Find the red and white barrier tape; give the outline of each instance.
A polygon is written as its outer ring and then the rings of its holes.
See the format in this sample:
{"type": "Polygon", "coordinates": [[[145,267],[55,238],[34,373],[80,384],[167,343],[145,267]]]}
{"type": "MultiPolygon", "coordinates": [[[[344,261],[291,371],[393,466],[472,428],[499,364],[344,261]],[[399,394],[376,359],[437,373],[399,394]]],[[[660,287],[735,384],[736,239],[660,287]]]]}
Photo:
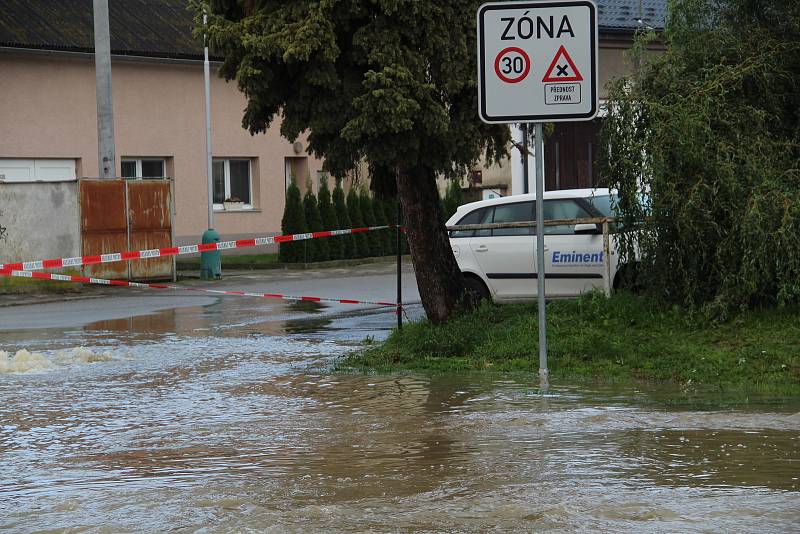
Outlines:
{"type": "Polygon", "coordinates": [[[337,299],[324,297],[306,296],[297,296],[281,294],[218,290],[163,284],[142,283],[77,276],[18,270],[3,268],[0,272],[0,276],[10,277],[31,278],[39,279],[113,286],[147,289],[167,289],[207,293],[212,294],[239,296],[297,301],[324,302],[341,304],[372,305],[397,308],[398,312],[403,307],[396,303],[380,301],[369,301],[349,299],[337,299]]]}
{"type": "Polygon", "coordinates": [[[135,251],[120,252],[89,256],[31,261],[5,264],[0,264],[0,271],[8,270],[17,271],[36,271],[44,269],[70,267],[133,260],[175,256],[221,250],[253,247],[292,241],[300,241],[312,239],[345,235],[395,228],[392,224],[386,226],[366,227],[276,236],[203,244],[135,251]]]}

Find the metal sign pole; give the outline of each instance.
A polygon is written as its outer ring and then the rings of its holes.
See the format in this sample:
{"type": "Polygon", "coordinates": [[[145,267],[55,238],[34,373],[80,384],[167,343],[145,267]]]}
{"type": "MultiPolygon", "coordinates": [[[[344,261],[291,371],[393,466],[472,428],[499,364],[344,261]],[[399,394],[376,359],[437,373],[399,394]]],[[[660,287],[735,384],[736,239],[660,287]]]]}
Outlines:
{"type": "MultiPolygon", "coordinates": [[[[529,128],[528,123],[522,123],[521,128],[523,136],[523,152],[522,156],[523,174],[523,194],[529,194],[529,128]]],[[[512,194],[516,194],[515,193],[512,189],[512,194]]]]}
{"type": "MultiPolygon", "coordinates": [[[[536,243],[536,266],[538,303],[539,369],[542,390],[548,388],[549,376],[547,359],[546,308],[545,304],[546,286],[544,228],[544,194],[543,122],[555,122],[589,120],[596,116],[598,108],[598,9],[594,0],[490,2],[482,5],[477,12],[478,94],[478,113],[481,120],[490,124],[533,123],[535,135],[536,243]]],[[[525,153],[523,163],[524,191],[528,182],[527,157],[525,153]]],[[[523,124],[523,132],[528,129],[528,124],[523,124]]]]}
{"type": "Polygon", "coordinates": [[[543,147],[543,129],[541,121],[534,124],[536,196],[536,252],[537,271],[538,328],[539,362],[540,388],[547,389],[549,382],[549,374],[547,361],[546,302],[545,304],[546,284],[544,234],[544,204],[543,199],[544,187],[543,180],[544,176],[543,147]]]}
{"type": "Polygon", "coordinates": [[[397,307],[396,311],[397,315],[397,326],[398,330],[402,330],[402,247],[401,230],[402,208],[398,197],[396,220],[396,240],[397,254],[396,258],[397,280],[397,307]]]}

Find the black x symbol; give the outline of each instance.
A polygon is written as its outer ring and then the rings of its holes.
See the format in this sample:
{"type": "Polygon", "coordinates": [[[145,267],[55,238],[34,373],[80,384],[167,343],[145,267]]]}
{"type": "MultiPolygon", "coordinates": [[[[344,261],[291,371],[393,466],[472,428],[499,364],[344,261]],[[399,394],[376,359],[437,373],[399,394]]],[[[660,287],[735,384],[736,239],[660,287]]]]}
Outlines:
{"type": "Polygon", "coordinates": [[[562,65],[556,65],[557,69],[557,71],[556,75],[559,76],[568,76],[567,70],[568,66],[569,65],[560,66],[562,65]]]}

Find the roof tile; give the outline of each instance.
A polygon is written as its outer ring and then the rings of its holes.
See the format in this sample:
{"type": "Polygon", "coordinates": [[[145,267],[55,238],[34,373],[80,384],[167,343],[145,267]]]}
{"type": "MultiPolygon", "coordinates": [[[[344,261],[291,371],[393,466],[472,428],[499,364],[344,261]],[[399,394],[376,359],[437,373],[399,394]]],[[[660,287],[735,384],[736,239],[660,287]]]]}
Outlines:
{"type": "MultiPolygon", "coordinates": [[[[202,44],[192,37],[193,15],[188,9],[188,0],[109,0],[112,54],[197,59],[202,57],[202,44]]],[[[3,0],[3,7],[0,11],[0,46],[84,52],[93,52],[93,31],[92,0],[3,0]]],[[[597,0],[599,8],[599,28],[601,32],[631,32],[640,27],[664,29],[668,0],[597,0]]]]}

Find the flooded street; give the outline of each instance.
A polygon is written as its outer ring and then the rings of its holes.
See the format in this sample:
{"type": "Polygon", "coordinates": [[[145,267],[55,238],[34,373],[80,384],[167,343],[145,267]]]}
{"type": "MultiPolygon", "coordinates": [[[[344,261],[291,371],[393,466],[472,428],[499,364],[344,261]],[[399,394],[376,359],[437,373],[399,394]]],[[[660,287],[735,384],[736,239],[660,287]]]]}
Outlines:
{"type": "Polygon", "coordinates": [[[330,374],[330,363],[368,337],[382,339],[396,322],[392,311],[361,309],[348,314],[316,304],[303,305],[238,298],[197,298],[183,306],[74,326],[0,330],[0,426],[0,530],[25,531],[324,531],[575,531],[788,532],[800,530],[800,401],[754,402],[732,408],[666,401],[677,396],[673,386],[660,388],[554,383],[546,396],[538,392],[533,376],[370,376],[330,374]]]}

